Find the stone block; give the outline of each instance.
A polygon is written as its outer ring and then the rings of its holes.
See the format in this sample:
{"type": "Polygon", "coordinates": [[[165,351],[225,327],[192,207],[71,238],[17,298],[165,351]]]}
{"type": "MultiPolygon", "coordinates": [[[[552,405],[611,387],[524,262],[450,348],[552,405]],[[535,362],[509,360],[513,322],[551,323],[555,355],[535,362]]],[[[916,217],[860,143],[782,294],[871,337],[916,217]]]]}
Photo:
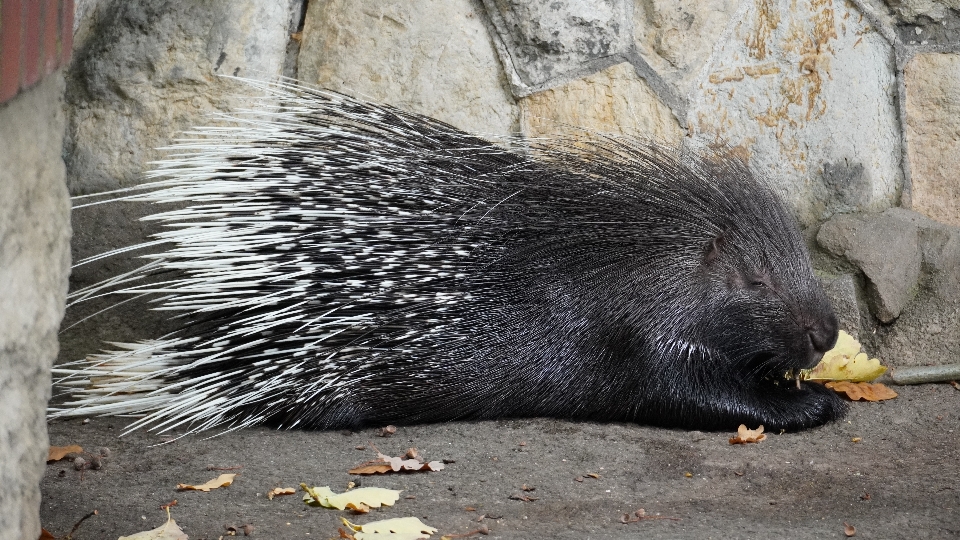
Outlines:
{"type": "Polygon", "coordinates": [[[704,69],[704,75],[691,98],[687,121],[694,139],[702,144],[729,147],[746,159],[752,169],[780,189],[804,225],[812,225],[840,211],[881,211],[897,203],[902,185],[900,137],[892,47],[849,2],[794,2],[786,0],[754,0],[745,2],[721,37],[704,69]]]}
{"type": "Polygon", "coordinates": [[[332,0],[324,2],[310,2],[307,10],[298,65],[300,79],[304,82],[343,92],[356,97],[390,104],[405,110],[431,116],[465,130],[492,137],[511,135],[518,131],[518,109],[509,90],[509,85],[482,15],[470,0],[430,0],[386,3],[375,0],[332,0]]]}
{"type": "Polygon", "coordinates": [[[911,209],[943,223],[960,226],[960,142],[960,54],[925,53],[914,56],[904,69],[904,82],[906,89],[906,140],[911,172],[911,209]]]}
{"type": "Polygon", "coordinates": [[[63,78],[55,73],[0,107],[0,271],[0,412],[0,515],[0,539],[33,539],[39,536],[40,480],[43,474],[48,447],[46,409],[50,393],[50,370],[58,350],[57,333],[64,309],[70,264],[70,201],[64,181],[64,164],[61,156],[64,125],[62,106],[63,78]]]}
{"type": "Polygon", "coordinates": [[[83,17],[77,20],[75,59],[67,75],[68,128],[65,143],[69,187],[74,195],[124,187],[141,182],[150,162],[163,156],[161,148],[193,126],[214,122],[213,113],[227,112],[243,103],[241,96],[250,95],[251,89],[219,75],[232,75],[269,80],[281,74],[288,40],[291,10],[298,8],[296,0],[239,2],[216,0],[208,2],[157,3],[144,0],[131,1],[101,0],[78,12],[83,17]]]}
{"type": "Polygon", "coordinates": [[[516,94],[521,95],[561,84],[578,75],[584,75],[583,68],[588,64],[626,53],[632,44],[629,26],[630,1],[626,0],[484,0],[484,4],[505,49],[504,63],[515,76],[516,94]]]}

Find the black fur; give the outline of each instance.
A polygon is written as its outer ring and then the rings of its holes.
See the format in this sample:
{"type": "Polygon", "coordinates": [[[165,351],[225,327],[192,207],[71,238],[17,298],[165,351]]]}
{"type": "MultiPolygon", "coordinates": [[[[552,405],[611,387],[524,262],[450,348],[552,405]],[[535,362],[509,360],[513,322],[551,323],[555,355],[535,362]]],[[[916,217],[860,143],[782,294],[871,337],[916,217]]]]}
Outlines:
{"type": "MultiPolygon", "coordinates": [[[[216,417],[192,419],[204,425],[265,423],[282,427],[333,428],[471,419],[532,416],[618,421],[702,429],[731,429],[742,423],[776,429],[803,429],[842,417],[846,405],[818,384],[796,385],[782,377],[788,369],[812,367],[837,339],[837,319],[812,272],[797,224],[776,196],[737,161],[683,155],[632,140],[540,144],[524,151],[508,151],[428,118],[327,93],[296,89],[297,111],[285,137],[252,141],[246,150],[225,151],[218,175],[238,174],[248,182],[266,182],[251,193],[210,188],[221,199],[258,203],[258,208],[217,209],[232,231],[295,232],[294,241],[251,243],[244,251],[277,265],[277,277],[252,283],[238,272],[220,289],[247,303],[203,312],[189,310],[179,337],[193,341],[175,348],[181,368],[163,376],[173,390],[212,388],[208,399],[225,398],[216,417]],[[306,258],[317,268],[290,278],[306,258]],[[305,210],[330,209],[315,220],[304,219],[305,210]]],[[[165,269],[196,260],[170,252],[164,257],[165,269]]],[[[168,304],[195,296],[180,281],[168,304]]],[[[171,222],[189,226],[192,217],[175,217],[171,222]]],[[[209,210],[197,210],[198,221],[210,220],[209,210]]],[[[188,279],[203,275],[188,268],[188,279]]]]}

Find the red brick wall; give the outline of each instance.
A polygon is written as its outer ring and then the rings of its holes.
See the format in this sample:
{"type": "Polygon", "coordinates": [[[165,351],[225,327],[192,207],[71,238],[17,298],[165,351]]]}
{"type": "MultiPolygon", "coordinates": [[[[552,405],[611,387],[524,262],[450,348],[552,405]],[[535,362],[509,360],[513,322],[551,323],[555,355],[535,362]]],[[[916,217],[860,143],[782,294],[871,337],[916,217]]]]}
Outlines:
{"type": "Polygon", "coordinates": [[[0,103],[7,101],[22,90],[31,86],[53,71],[69,62],[72,47],[74,4],[73,0],[0,0],[0,103]]]}

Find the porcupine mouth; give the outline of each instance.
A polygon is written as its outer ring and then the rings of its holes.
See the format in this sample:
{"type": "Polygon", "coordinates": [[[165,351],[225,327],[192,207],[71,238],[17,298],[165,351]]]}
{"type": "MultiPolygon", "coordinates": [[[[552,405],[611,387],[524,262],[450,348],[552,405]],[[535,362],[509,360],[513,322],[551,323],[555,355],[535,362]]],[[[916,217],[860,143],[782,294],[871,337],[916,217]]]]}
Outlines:
{"type": "Polygon", "coordinates": [[[799,363],[795,365],[789,365],[772,352],[762,352],[752,356],[748,363],[749,371],[755,375],[757,381],[764,385],[768,385],[775,388],[784,389],[795,386],[797,390],[801,390],[805,374],[810,371],[809,367],[799,363]]]}

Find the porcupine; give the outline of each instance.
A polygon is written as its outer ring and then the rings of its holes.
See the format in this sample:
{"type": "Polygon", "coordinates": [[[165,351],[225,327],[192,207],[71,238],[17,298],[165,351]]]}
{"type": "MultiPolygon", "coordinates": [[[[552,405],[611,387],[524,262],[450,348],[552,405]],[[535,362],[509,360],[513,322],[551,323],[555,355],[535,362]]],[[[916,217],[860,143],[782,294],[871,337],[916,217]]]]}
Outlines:
{"type": "Polygon", "coordinates": [[[72,293],[73,303],[104,294],[157,296],[160,308],[179,314],[180,327],[169,335],[117,348],[55,370],[75,399],[52,410],[54,415],[141,414],[129,429],[145,426],[162,431],[185,425],[192,431],[266,424],[282,428],[325,428],[532,416],[629,422],[700,429],[728,429],[741,423],[786,429],[808,428],[843,416],[845,403],[819,385],[784,379],[784,373],[813,366],[836,341],[837,319],[811,268],[796,222],[773,191],[736,159],[698,156],[631,139],[605,138],[592,142],[534,141],[525,149],[509,150],[430,118],[334,93],[282,83],[259,85],[283,105],[236,115],[237,127],[203,128],[198,139],[183,141],[153,173],[157,179],[127,198],[158,203],[186,200],[190,205],[150,216],[168,227],[151,242],[169,244],[137,270],[72,293]]]}

